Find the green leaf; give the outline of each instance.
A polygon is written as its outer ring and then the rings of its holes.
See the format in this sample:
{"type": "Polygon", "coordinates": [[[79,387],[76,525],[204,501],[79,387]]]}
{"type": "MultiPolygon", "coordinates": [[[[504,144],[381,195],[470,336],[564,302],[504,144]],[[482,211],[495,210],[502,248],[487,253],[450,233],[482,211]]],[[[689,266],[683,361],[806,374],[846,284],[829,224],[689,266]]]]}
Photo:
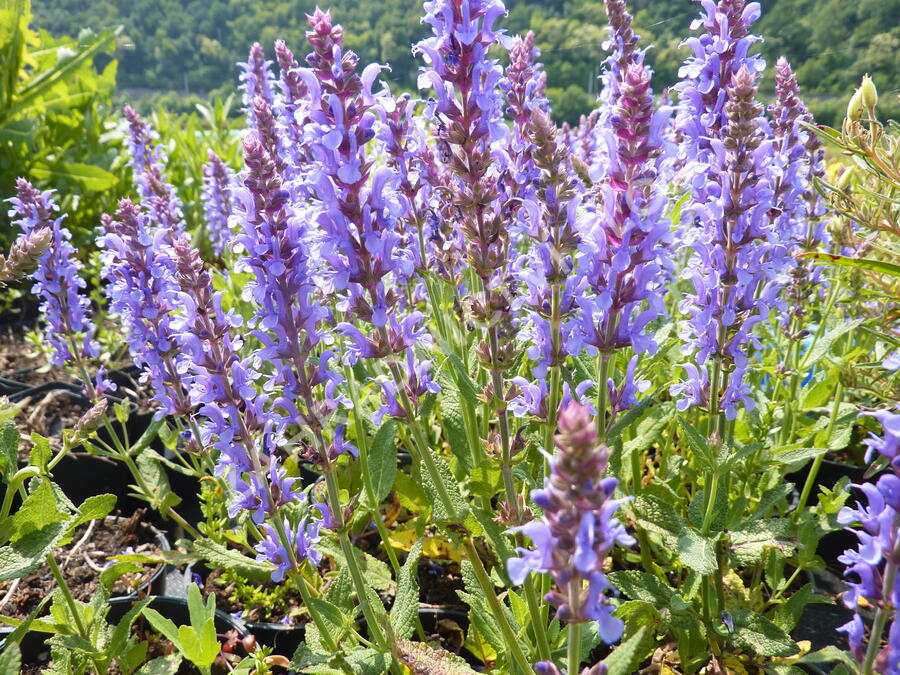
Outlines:
{"type": "Polygon", "coordinates": [[[402,638],[410,638],[414,632],[419,605],[418,563],[422,549],[422,540],[418,539],[413,545],[409,552],[406,560],[398,575],[396,596],[390,612],[390,623],[396,633],[402,638]]]}
{"type": "Polygon", "coordinates": [[[602,663],[608,668],[608,675],[634,675],[640,665],[646,656],[648,649],[651,645],[651,641],[647,639],[650,634],[650,626],[644,626],[633,635],[618,646],[612,652],[602,663]]]}
{"type": "Polygon", "coordinates": [[[443,430],[452,453],[467,473],[473,469],[473,460],[466,432],[464,413],[462,407],[463,403],[458,391],[455,380],[448,375],[441,380],[442,394],[440,401],[441,419],[443,430]]]}
{"type": "Polygon", "coordinates": [[[101,586],[109,590],[111,590],[116,581],[125,574],[140,572],[145,569],[142,565],[132,562],[116,562],[111,565],[104,568],[100,575],[101,586]]]}
{"type": "Polygon", "coordinates": [[[344,636],[349,632],[348,620],[345,614],[338,607],[324,599],[320,598],[310,598],[310,604],[313,611],[316,611],[326,625],[329,633],[335,643],[339,643],[344,636]]]}
{"type": "Polygon", "coordinates": [[[21,654],[19,646],[16,642],[7,641],[2,653],[0,653],[0,672],[4,673],[13,674],[18,673],[21,667],[21,654]]]}
{"type": "Polygon", "coordinates": [[[607,444],[611,446],[616,444],[620,438],[624,430],[633,426],[635,422],[651,404],[652,398],[648,397],[639,402],[638,405],[628,409],[625,413],[617,418],[607,433],[607,444]]]}
{"type": "Polygon", "coordinates": [[[50,460],[52,454],[49,443],[49,440],[36,433],[32,433],[30,437],[33,446],[30,452],[29,459],[30,464],[39,468],[42,472],[46,471],[47,464],[50,460]]]}
{"type": "Polygon", "coordinates": [[[471,405],[477,407],[479,404],[477,392],[477,386],[473,381],[460,358],[447,348],[447,359],[444,365],[445,369],[449,363],[451,373],[456,384],[459,394],[471,405]]]}
{"type": "Polygon", "coordinates": [[[42,478],[37,480],[38,484],[25,499],[16,511],[0,527],[0,537],[15,544],[32,533],[39,532],[52,525],[68,521],[71,515],[60,501],[50,481],[42,478]]]}
{"type": "Polygon", "coordinates": [[[372,479],[374,493],[371,497],[371,502],[370,506],[375,507],[383,502],[393,488],[397,465],[397,452],[395,440],[396,430],[396,422],[392,419],[388,419],[381,426],[375,435],[369,455],[369,467],[372,479]]]}
{"type": "Polygon", "coordinates": [[[764,657],[787,657],[798,653],[799,649],[790,636],[769,620],[747,609],[732,611],[734,630],[730,631],[725,626],[720,629],[720,635],[726,639],[729,643],[739,648],[747,650],[764,657]]]}
{"type": "Polygon", "coordinates": [[[153,659],[141,667],[141,669],[134,675],[170,675],[177,672],[182,662],[182,656],[176,653],[153,659]]]}
{"type": "Polygon", "coordinates": [[[389,654],[380,653],[372,649],[364,649],[351,652],[346,659],[350,666],[354,675],[382,675],[390,670],[391,663],[389,654]]]}
{"type": "Polygon", "coordinates": [[[475,675],[476,672],[462,658],[443,649],[436,649],[425,643],[412,641],[404,639],[398,639],[396,645],[397,652],[403,657],[405,665],[414,673],[432,673],[444,675],[475,675]]]}
{"type": "Polygon", "coordinates": [[[773,463],[784,465],[788,465],[800,462],[804,462],[814,458],[828,451],[826,448],[793,448],[789,449],[779,449],[774,451],[770,458],[773,463]]]}
{"type": "Polygon", "coordinates": [[[693,528],[686,527],[678,537],[677,548],[680,560],[687,567],[703,575],[713,574],[717,568],[715,549],[716,539],[705,537],[693,528]]]}
{"type": "Polygon", "coordinates": [[[115,507],[117,497],[112,494],[103,494],[87,497],[84,501],[77,509],[75,516],[70,522],[68,526],[66,535],[71,536],[72,532],[80,525],[89,521],[102,519],[109,515],[115,507]]]}
{"type": "Polygon", "coordinates": [[[772,612],[770,618],[775,625],[782,630],[788,633],[794,629],[799,621],[805,607],[814,602],[828,602],[824,597],[814,595],[814,590],[812,584],[807,584],[794,592],[792,592],[788,600],[783,604],[776,607],[772,612]]]}
{"type": "Polygon", "coordinates": [[[798,370],[803,371],[810,365],[816,364],[822,357],[828,353],[837,339],[856,328],[866,320],[861,318],[848,322],[842,323],[830,331],[814,342],[811,348],[803,357],[800,364],[798,366],[798,370]]]}
{"type": "Polygon", "coordinates": [[[275,569],[273,565],[261,562],[243,555],[239,552],[228,548],[214,541],[207,539],[203,539],[193,542],[193,550],[216,568],[232,570],[245,579],[262,583],[269,581],[273,570],[275,569]]]}
{"type": "Polygon", "coordinates": [[[20,442],[20,433],[16,425],[7,419],[0,428],[0,474],[4,483],[8,483],[12,476],[16,471],[18,467],[18,450],[20,442]]]}
{"type": "Polygon", "coordinates": [[[136,461],[148,493],[141,492],[141,496],[149,502],[155,510],[161,510],[163,505],[175,505],[181,500],[172,492],[167,474],[161,465],[147,454],[139,454],[136,461]]]}
{"type": "Polygon", "coordinates": [[[855,258],[822,252],[806,252],[799,255],[803,257],[811,258],[817,261],[834,266],[847,267],[872,271],[882,274],[900,277],[900,265],[884,261],[867,258],[855,258]]]}
{"type": "Polygon", "coordinates": [[[629,570],[625,571],[610,572],[608,576],[613,585],[620,591],[634,600],[640,600],[651,604],[657,608],[665,607],[677,612],[687,609],[690,605],[672,588],[655,576],[645,572],[629,570]]]}
{"type": "Polygon", "coordinates": [[[758,519],[743,523],[732,529],[729,533],[731,554],[736,566],[740,567],[747,566],[759,561],[766,549],[774,548],[779,550],[781,556],[790,556],[795,546],[790,540],[793,530],[791,522],[786,519],[770,519],[762,520],[758,519]]]}
{"type": "Polygon", "coordinates": [[[181,652],[180,637],[178,627],[169,619],[163,616],[155,610],[148,607],[143,610],[143,615],[154,629],[173,644],[181,652]]]}
{"type": "Polygon", "coordinates": [[[648,495],[639,495],[635,502],[634,509],[645,529],[667,535],[677,536],[686,526],[686,522],[674,509],[672,505],[665,501],[656,497],[648,495]]]}
{"type": "Polygon", "coordinates": [[[442,459],[431,449],[426,447],[422,451],[430,454],[430,459],[437,471],[440,484],[435,486],[430,472],[426,467],[427,460],[423,460],[421,475],[422,483],[432,505],[432,517],[436,522],[449,521],[456,521],[463,518],[466,514],[468,507],[460,491],[459,483],[452,473],[446,462],[442,459]],[[452,513],[448,512],[442,494],[447,496],[452,513]]]}
{"type": "Polygon", "coordinates": [[[715,472],[717,468],[717,459],[707,440],[698,432],[684,416],[678,414],[677,418],[678,424],[689,446],[693,456],[703,470],[710,472],[715,472]]]}
{"type": "Polygon", "coordinates": [[[628,452],[650,448],[659,438],[670,422],[675,409],[674,402],[667,401],[651,409],[636,426],[634,438],[624,443],[624,450],[628,452]]]}
{"type": "Polygon", "coordinates": [[[146,598],[134,604],[113,629],[108,648],[108,653],[114,657],[119,654],[125,649],[130,633],[131,626],[138,617],[152,600],[152,598],[146,598]]]}
{"type": "Polygon", "coordinates": [[[55,184],[64,181],[77,186],[85,190],[100,192],[108,190],[118,183],[118,178],[113,174],[99,167],[90,164],[59,162],[53,164],[43,161],[38,161],[33,164],[30,172],[34,178],[55,184]]]}

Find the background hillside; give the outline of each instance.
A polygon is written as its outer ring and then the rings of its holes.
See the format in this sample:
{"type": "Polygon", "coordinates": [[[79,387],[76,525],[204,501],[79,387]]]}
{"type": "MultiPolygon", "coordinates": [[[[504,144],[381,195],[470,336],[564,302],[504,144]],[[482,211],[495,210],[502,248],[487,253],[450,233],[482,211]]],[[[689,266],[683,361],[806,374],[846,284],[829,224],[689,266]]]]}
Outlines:
{"type": "MultiPolygon", "coordinates": [[[[34,24],[53,33],[76,35],[83,28],[125,27],[117,52],[119,86],[136,95],[157,94],[146,100],[176,108],[192,103],[185,94],[231,93],[236,81],[236,62],[244,60],[250,43],[260,41],[270,52],[273,40],[283,38],[303,56],[304,14],[314,8],[313,0],[251,2],[247,0],[61,0],[33,0],[34,24]]],[[[754,31],[767,37],[759,48],[770,61],[783,53],[792,61],[808,100],[822,121],[833,122],[844,106],[845,98],[865,72],[872,74],[883,93],[896,89],[900,67],[900,0],[763,0],[763,17],[754,31]]],[[[593,0],[508,0],[505,25],[511,33],[533,30],[537,34],[558,118],[571,120],[592,107],[606,33],[603,3],[593,0]]],[[[418,65],[408,47],[428,32],[420,23],[421,3],[414,0],[336,0],[330,3],[336,20],[345,25],[346,43],[368,61],[390,63],[392,85],[414,90],[418,65]]],[[[643,45],[654,44],[649,56],[657,71],[656,90],[674,82],[685,52],[679,47],[700,7],[689,0],[632,0],[629,4],[643,45]]]]}

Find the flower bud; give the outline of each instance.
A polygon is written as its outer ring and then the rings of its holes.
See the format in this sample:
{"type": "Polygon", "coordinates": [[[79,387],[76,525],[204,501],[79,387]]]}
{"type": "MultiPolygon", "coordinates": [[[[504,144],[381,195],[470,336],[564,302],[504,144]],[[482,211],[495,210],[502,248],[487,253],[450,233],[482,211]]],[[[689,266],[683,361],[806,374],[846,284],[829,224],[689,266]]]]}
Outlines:
{"type": "Polygon", "coordinates": [[[860,88],[862,104],[867,108],[873,108],[877,105],[878,97],[877,90],[872,79],[867,74],[863,76],[860,88]]]}
{"type": "Polygon", "coordinates": [[[847,118],[852,121],[858,121],[862,115],[864,110],[862,92],[862,88],[860,88],[855,91],[848,104],[847,113],[847,118]]]}

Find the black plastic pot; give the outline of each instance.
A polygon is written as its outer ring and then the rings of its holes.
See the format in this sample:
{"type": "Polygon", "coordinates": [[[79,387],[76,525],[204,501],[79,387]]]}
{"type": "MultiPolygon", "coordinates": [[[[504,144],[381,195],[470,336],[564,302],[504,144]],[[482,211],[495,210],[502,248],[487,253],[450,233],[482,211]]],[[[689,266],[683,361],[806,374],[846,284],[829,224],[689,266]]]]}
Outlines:
{"type": "MultiPolygon", "coordinates": [[[[111,607],[116,603],[130,603],[141,597],[153,594],[163,595],[166,590],[166,576],[168,569],[168,565],[160,564],[151,575],[149,579],[141,584],[135,592],[114,596],[110,600],[111,607]]],[[[23,654],[23,662],[31,662],[37,659],[40,650],[46,650],[45,643],[48,634],[32,632],[28,632],[22,637],[21,647],[23,654]],[[31,655],[31,661],[26,656],[31,655]]],[[[171,550],[171,545],[165,533],[149,523],[143,523],[153,531],[158,547],[165,552],[171,550]]],[[[0,650],[2,650],[2,643],[14,630],[12,626],[0,625],[0,650]]],[[[119,520],[119,516],[107,516],[107,519],[119,520]]]]}

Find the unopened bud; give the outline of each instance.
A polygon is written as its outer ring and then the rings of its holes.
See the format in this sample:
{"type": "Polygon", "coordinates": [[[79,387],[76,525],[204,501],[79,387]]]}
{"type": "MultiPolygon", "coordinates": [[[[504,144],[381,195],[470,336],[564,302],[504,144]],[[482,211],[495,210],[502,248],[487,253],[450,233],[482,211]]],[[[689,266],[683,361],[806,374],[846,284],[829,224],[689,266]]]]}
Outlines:
{"type": "Polygon", "coordinates": [[[102,423],[108,407],[108,402],[106,398],[101,398],[79,419],[74,428],[74,433],[73,440],[77,443],[87,440],[92,433],[97,430],[102,423]]]}
{"type": "Polygon", "coordinates": [[[36,264],[38,259],[49,246],[52,238],[52,231],[45,227],[30,232],[11,247],[9,255],[5,257],[0,254],[0,285],[16,280],[29,273],[36,264]]]}
{"type": "Polygon", "coordinates": [[[877,90],[872,79],[867,74],[863,76],[860,88],[862,104],[867,108],[871,109],[877,105],[878,95],[877,90]]]}
{"type": "Polygon", "coordinates": [[[848,104],[847,113],[847,118],[852,121],[856,121],[860,119],[863,113],[864,109],[862,97],[862,89],[860,88],[855,91],[848,104]]]}

